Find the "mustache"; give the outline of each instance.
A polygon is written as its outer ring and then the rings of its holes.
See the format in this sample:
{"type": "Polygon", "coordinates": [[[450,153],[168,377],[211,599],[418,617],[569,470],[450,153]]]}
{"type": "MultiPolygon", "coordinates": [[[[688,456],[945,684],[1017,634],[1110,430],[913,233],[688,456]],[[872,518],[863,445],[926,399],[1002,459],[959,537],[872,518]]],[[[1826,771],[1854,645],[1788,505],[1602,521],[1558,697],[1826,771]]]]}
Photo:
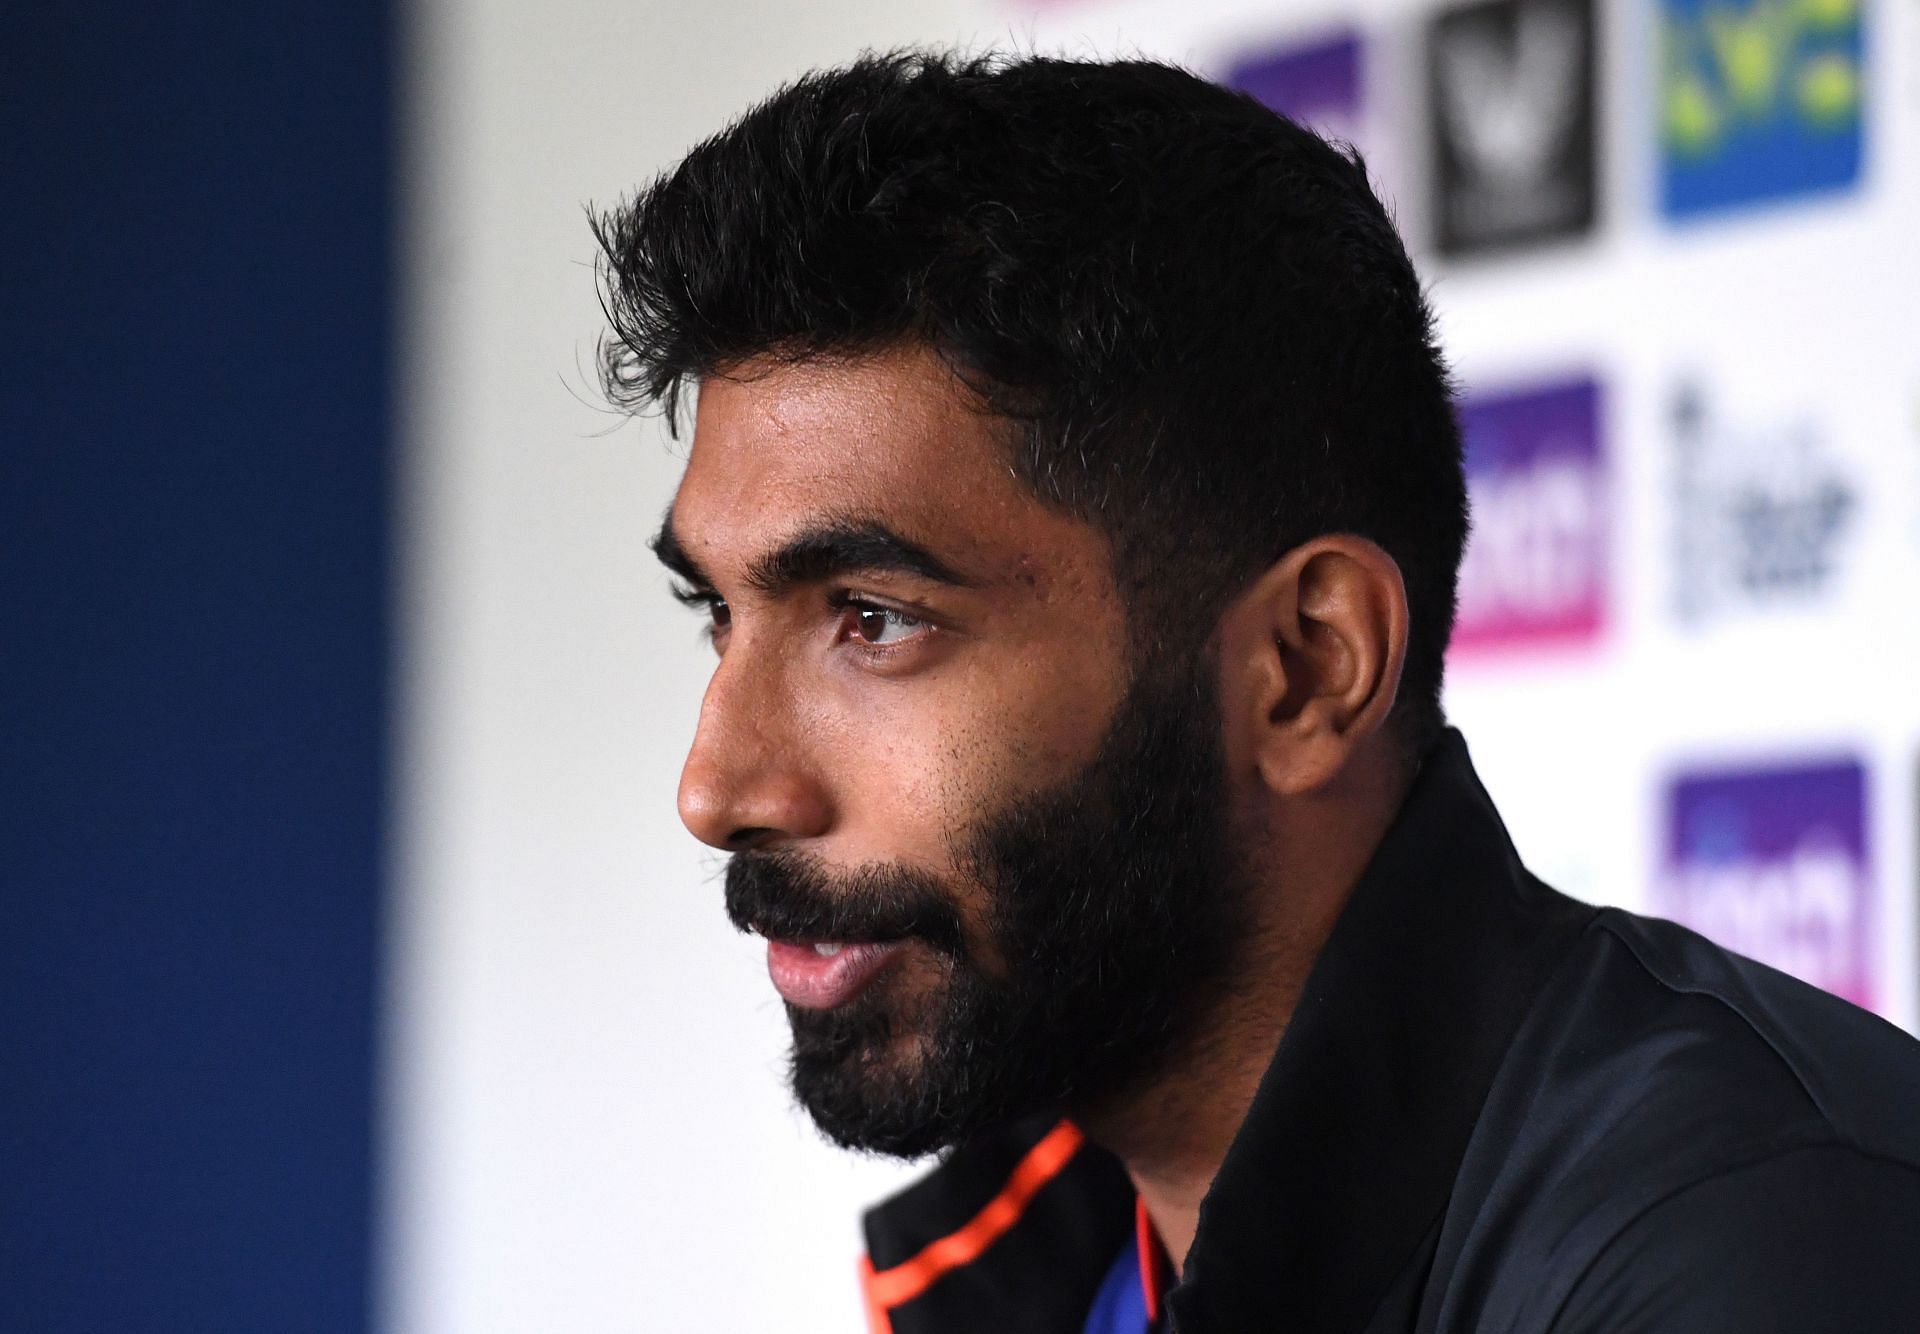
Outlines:
{"type": "Polygon", "coordinates": [[[913,937],[956,957],[964,951],[963,926],[949,890],[934,876],[900,866],[879,863],[844,873],[834,873],[814,859],[787,850],[734,853],[725,874],[725,909],[735,928],[775,940],[868,943],[913,937]]]}

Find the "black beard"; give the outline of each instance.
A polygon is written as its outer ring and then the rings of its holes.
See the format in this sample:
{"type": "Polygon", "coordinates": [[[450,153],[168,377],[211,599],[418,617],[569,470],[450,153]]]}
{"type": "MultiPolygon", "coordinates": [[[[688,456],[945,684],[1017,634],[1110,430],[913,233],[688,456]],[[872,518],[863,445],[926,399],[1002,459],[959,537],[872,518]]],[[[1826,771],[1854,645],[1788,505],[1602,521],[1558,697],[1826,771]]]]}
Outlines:
{"type": "Polygon", "coordinates": [[[726,872],[726,908],[736,926],[778,938],[856,941],[913,938],[929,948],[945,969],[945,981],[915,999],[900,995],[885,973],[847,1004],[827,1011],[787,1006],[794,1037],[790,1079],[796,1098],[827,1136],[842,1146],[911,1159],[954,1145],[992,1125],[1039,1111],[1065,1112],[1107,1105],[1151,1081],[1191,1033],[1206,1002],[1226,981],[1248,909],[1241,872],[1232,855],[1217,707],[1206,664],[1195,664],[1180,680],[1138,681],[1122,702],[1095,759],[1067,783],[1011,802],[956,839],[962,871],[985,896],[987,929],[1003,967],[990,976],[965,942],[956,889],[925,873],[886,864],[835,876],[810,859],[787,851],[737,853],[726,872]]]}

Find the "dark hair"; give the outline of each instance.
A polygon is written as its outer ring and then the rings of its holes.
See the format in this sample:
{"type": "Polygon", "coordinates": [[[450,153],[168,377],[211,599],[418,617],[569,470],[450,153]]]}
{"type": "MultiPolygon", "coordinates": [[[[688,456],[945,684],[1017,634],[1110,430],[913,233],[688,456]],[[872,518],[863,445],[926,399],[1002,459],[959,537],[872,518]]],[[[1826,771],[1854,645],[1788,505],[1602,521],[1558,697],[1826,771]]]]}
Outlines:
{"type": "Polygon", "coordinates": [[[1439,693],[1467,519],[1460,444],[1448,377],[1419,280],[1356,152],[1338,149],[1250,98],[1163,64],[906,53],[871,57],[796,81],[699,146],[629,203],[593,218],[612,333],[601,349],[608,396],[630,410],[661,403],[672,418],[686,384],[755,357],[857,354],[911,339],[930,344],[1005,422],[1017,468],[1037,494],[1098,526],[1113,539],[1116,573],[1143,644],[1197,644],[1234,594],[1287,550],[1320,533],[1354,532],[1374,540],[1400,564],[1412,625],[1396,721],[1421,748],[1441,726],[1439,693]]]}

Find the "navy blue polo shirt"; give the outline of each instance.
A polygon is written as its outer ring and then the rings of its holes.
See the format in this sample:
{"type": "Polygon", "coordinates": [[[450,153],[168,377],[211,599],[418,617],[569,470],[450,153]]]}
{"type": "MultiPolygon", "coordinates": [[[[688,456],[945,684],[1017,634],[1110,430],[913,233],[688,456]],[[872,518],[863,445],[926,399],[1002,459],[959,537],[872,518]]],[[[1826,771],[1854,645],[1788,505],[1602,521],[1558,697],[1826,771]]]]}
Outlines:
{"type": "MultiPolygon", "coordinates": [[[[1670,923],[1578,903],[1546,887],[1523,867],[1456,731],[1436,742],[1315,963],[1285,1033],[1200,1208],[1197,1231],[1160,1317],[1177,1334],[1470,1334],[1495,1329],[1517,1334],[1752,1334],[1756,1331],[1907,1331],[1920,1327],[1920,1042],[1873,1016],[1670,923]]],[[[867,1214],[874,1330],[894,1334],[1101,1334],[1145,1317],[1133,1188],[1119,1162],[1051,1116],[998,1128],[955,1150],[935,1172],[867,1214]]]]}

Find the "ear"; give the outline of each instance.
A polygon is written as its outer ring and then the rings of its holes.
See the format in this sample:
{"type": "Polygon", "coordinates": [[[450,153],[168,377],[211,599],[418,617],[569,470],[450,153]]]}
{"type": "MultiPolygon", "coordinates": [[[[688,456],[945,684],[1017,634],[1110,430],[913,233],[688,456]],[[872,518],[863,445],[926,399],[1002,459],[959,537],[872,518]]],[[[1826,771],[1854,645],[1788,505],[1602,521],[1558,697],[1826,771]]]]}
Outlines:
{"type": "Polygon", "coordinates": [[[1399,566],[1375,543],[1351,533],[1318,537],[1288,552],[1229,607],[1220,624],[1227,754],[1240,773],[1251,767],[1272,793],[1294,795],[1325,788],[1340,774],[1357,748],[1382,731],[1396,700],[1407,647],[1410,614],[1399,566]]]}

